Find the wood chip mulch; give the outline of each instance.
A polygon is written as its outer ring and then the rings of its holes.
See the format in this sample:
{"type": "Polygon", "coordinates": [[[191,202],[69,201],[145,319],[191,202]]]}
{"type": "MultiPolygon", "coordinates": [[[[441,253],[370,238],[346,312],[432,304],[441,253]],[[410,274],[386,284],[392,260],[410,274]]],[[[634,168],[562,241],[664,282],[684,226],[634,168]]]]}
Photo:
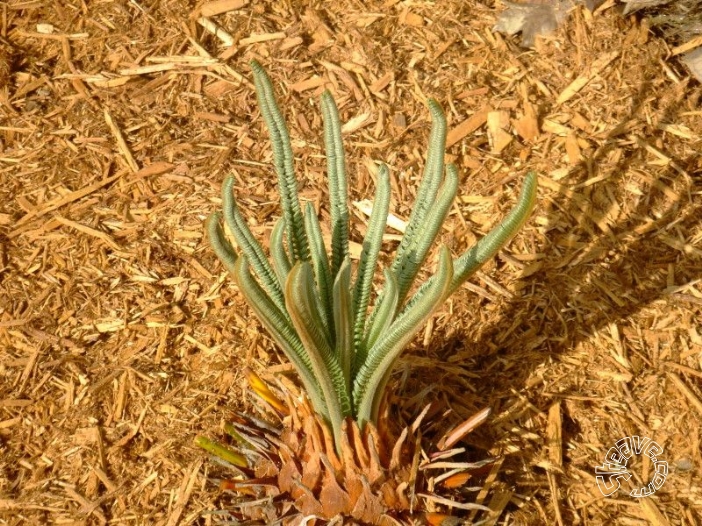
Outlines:
{"type": "MultiPolygon", "coordinates": [[[[285,369],[284,363],[203,238],[203,219],[220,205],[219,189],[225,174],[235,174],[237,198],[256,235],[266,240],[279,213],[270,146],[256,103],[247,62],[255,57],[270,71],[291,130],[302,194],[328,219],[319,94],[327,87],[334,93],[344,120],[351,200],[373,199],[373,162],[388,162],[393,180],[392,212],[401,220],[409,217],[426,151],[429,117],[425,102],[431,95],[444,106],[450,125],[448,158],[459,165],[462,189],[441,237],[457,255],[492,227],[513,204],[526,171],[537,171],[540,183],[537,211],[514,241],[446,304],[399,362],[393,382],[399,397],[432,396],[449,404],[458,419],[489,405],[494,415],[473,439],[504,458],[496,478],[513,493],[498,524],[702,525],[702,156],[701,86],[669,58],[669,50],[633,18],[577,8],[563,28],[528,51],[494,32],[495,6],[473,0],[354,2],[145,1],[11,0],[0,2],[0,525],[138,524],[142,525],[215,524],[218,493],[207,477],[212,465],[191,443],[196,434],[217,436],[228,413],[247,406],[242,368],[285,369]],[[595,468],[618,439],[634,435],[650,437],[663,447],[670,473],[654,496],[635,500],[625,490],[605,498],[595,483],[595,468]]],[[[645,486],[652,473],[644,455],[631,461],[632,487],[645,486]]],[[[367,217],[353,208],[354,240],[361,242],[367,217]]],[[[387,255],[396,247],[396,231],[388,229],[387,255]]]]}

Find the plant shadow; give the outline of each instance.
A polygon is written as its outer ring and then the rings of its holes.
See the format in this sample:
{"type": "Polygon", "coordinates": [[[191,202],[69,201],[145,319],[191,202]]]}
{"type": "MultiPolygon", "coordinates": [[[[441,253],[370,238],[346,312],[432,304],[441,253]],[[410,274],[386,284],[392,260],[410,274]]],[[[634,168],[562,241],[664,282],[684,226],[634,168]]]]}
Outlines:
{"type": "MultiPolygon", "coordinates": [[[[626,117],[609,134],[594,153],[571,170],[567,185],[551,184],[548,189],[555,191],[547,205],[533,214],[547,218],[543,242],[537,243],[541,266],[538,271],[521,280],[521,292],[500,306],[487,323],[470,335],[463,330],[446,337],[430,350],[430,360],[422,359],[417,365],[426,371],[414,373],[436,397],[443,397],[461,420],[485,405],[493,408],[493,418],[465,441],[483,450],[500,441],[511,444],[505,459],[506,483],[519,488],[525,465],[533,467],[545,456],[541,447],[527,447],[513,431],[537,411],[545,416],[555,399],[535,374],[545,361],[561,359],[583,342],[596,339],[599,332],[623,323],[657,300],[676,301],[670,293],[671,267],[677,285],[702,278],[702,264],[687,255],[679,232],[700,222],[702,203],[693,201],[694,182],[691,175],[697,170],[698,156],[676,159],[661,149],[664,132],[652,124],[632,134],[633,123],[644,121],[643,104],[650,93],[648,84],[641,84],[626,117]],[[653,172],[646,169],[646,154],[670,159],[667,165],[653,172]],[[522,393],[537,385],[540,390],[535,404],[522,393]],[[431,359],[461,367],[440,366],[426,372],[431,359]],[[473,383],[469,388],[446,394],[451,387],[462,386],[473,383]],[[636,181],[645,180],[645,187],[635,186],[636,181]]],[[[684,108],[680,100],[687,91],[683,90],[660,111],[659,123],[673,123],[684,108]]],[[[581,423],[562,406],[563,444],[581,433],[581,423]]],[[[644,355],[631,360],[633,377],[645,367],[659,367],[644,355]]],[[[574,391],[557,392],[557,396],[579,395],[574,391]]],[[[487,307],[487,300],[480,299],[478,309],[487,307]]],[[[412,356],[404,364],[412,368],[412,356]]],[[[605,443],[612,437],[600,437],[605,443]]]]}

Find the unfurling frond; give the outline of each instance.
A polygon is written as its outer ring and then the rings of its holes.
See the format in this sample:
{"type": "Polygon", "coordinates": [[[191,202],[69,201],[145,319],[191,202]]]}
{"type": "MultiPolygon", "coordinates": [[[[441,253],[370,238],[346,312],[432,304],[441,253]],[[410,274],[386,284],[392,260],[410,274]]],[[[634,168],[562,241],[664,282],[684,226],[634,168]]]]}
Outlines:
{"type": "Polygon", "coordinates": [[[270,79],[265,71],[257,61],[252,61],[251,65],[260,109],[269,131],[274,159],[274,166],[278,177],[279,189],[284,216],[289,229],[289,237],[294,261],[309,261],[309,249],[304,227],[304,223],[297,191],[297,183],[294,172],[292,149],[288,130],[284,119],[277,104],[270,79]]]}
{"type": "Polygon", "coordinates": [[[383,270],[385,285],[372,303],[373,284],[389,210],[391,184],[388,166],[379,165],[375,199],[354,278],[349,253],[349,220],[346,171],[339,111],[331,94],[326,90],[321,98],[328,177],[331,244],[326,247],[317,215],[309,202],[304,210],[300,204],[288,129],[277,104],[270,79],[258,62],[251,62],[259,105],[269,132],[283,215],[275,224],[270,239],[271,264],[240,213],[233,194],[234,178],[227,178],[223,185],[223,217],[238,245],[239,256],[226,237],[218,212],[207,218],[206,229],[211,246],[233,276],[245,298],[299,374],[315,410],[331,427],[337,448],[344,439],[344,421],[348,416],[362,426],[376,421],[379,406],[394,362],[427,320],[457,288],[509,241],[527,219],[536,201],[537,176],[529,173],[515,208],[496,227],[461,256],[453,260],[447,247],[440,247],[436,274],[410,293],[453,204],[460,183],[456,166],[444,163],[447,123],[439,104],[431,98],[428,102],[432,123],[426,165],[406,230],[390,267],[383,270]]]}
{"type": "Polygon", "coordinates": [[[424,440],[419,425],[429,406],[396,437],[389,438],[386,419],[380,419],[380,408],[394,365],[404,349],[449,296],[482,265],[496,254],[524,224],[536,202],[537,176],[529,172],[514,209],[470,249],[454,260],[446,245],[439,248],[435,274],[417,287],[415,282],[454,203],[460,181],[455,165],[443,163],[448,123],[437,101],[427,101],[432,122],[426,164],[406,231],[388,268],[383,268],[384,285],[374,294],[374,282],[390,207],[391,184],[389,167],[380,163],[376,176],[378,186],[355,272],[351,261],[346,168],[339,111],[328,90],[321,97],[328,179],[330,226],[323,228],[311,203],[301,206],[294,171],[290,137],[267,74],[257,62],[251,62],[259,107],[269,133],[282,211],[271,232],[268,256],[252,233],[234,198],[234,177],[227,177],[222,186],[223,213],[213,212],[204,223],[208,240],[257,317],[297,372],[307,397],[291,392],[289,383],[270,387],[251,370],[244,370],[259,408],[279,421],[282,427],[248,414],[240,414],[223,429],[231,438],[233,449],[199,436],[195,443],[238,472],[235,480],[222,480],[220,487],[255,499],[238,505],[232,519],[238,524],[299,524],[304,516],[359,524],[415,524],[419,513],[426,524],[453,524],[460,519],[437,509],[437,505],[469,513],[494,511],[482,504],[457,502],[433,495],[439,479],[426,476],[438,468],[449,469],[438,486],[459,492],[472,477],[470,471],[492,461],[445,461],[463,452],[465,448],[448,449],[489,416],[489,407],[444,433],[424,440]],[[324,232],[331,232],[330,246],[325,246],[324,232]],[[427,453],[423,448],[430,443],[439,449],[427,453]]]}

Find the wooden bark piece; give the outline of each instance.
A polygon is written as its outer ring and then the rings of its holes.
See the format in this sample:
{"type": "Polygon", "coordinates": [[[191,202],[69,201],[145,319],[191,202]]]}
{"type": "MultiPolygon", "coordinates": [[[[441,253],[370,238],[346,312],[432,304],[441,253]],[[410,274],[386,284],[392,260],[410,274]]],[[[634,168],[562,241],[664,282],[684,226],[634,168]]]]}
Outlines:
{"type": "Polygon", "coordinates": [[[509,127],[509,116],[507,112],[503,111],[494,111],[489,113],[488,114],[487,119],[488,137],[490,142],[492,153],[498,154],[508,146],[512,139],[512,135],[505,130],[509,127]]]}

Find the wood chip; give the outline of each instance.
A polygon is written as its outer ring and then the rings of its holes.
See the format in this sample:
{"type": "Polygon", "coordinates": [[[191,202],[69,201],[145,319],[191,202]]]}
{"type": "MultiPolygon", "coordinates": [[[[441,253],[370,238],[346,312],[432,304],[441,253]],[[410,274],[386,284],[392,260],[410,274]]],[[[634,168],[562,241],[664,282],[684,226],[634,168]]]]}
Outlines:
{"type": "Polygon", "coordinates": [[[581,160],[581,151],[579,146],[577,136],[573,133],[571,133],[566,136],[565,147],[569,165],[574,165],[578,164],[581,160]]]}
{"type": "Polygon", "coordinates": [[[518,135],[522,137],[524,140],[533,141],[538,137],[539,133],[538,117],[537,116],[536,110],[533,104],[529,102],[524,102],[524,115],[518,119],[513,120],[513,126],[518,135]]]}
{"type": "Polygon", "coordinates": [[[65,218],[59,215],[57,215],[53,218],[63,225],[68,226],[86,234],[104,241],[107,245],[116,250],[120,250],[120,247],[108,234],[65,218]]]}
{"type": "Polygon", "coordinates": [[[557,122],[551,119],[544,119],[542,125],[542,130],[547,133],[551,133],[557,135],[565,137],[572,133],[572,130],[568,127],[557,122]]]}
{"type": "Polygon", "coordinates": [[[206,2],[200,6],[200,14],[204,17],[209,17],[240,9],[248,5],[249,0],[215,0],[206,2]]]}
{"type": "Polygon", "coordinates": [[[324,78],[315,76],[311,78],[298,82],[290,86],[292,90],[298,92],[302,92],[317,88],[324,85],[327,82],[324,78]]]}
{"type": "Polygon", "coordinates": [[[424,25],[424,19],[419,15],[410,11],[407,7],[401,14],[399,19],[400,23],[404,25],[416,27],[420,27],[424,25]]]}
{"type": "Polygon", "coordinates": [[[680,377],[677,373],[668,372],[668,376],[671,380],[675,386],[685,397],[692,405],[697,411],[700,417],[702,417],[702,402],[692,390],[680,377]]]}
{"type": "Polygon", "coordinates": [[[671,524],[660,511],[654,500],[650,497],[644,497],[639,499],[642,511],[650,526],[671,526],[671,524]]]}
{"type": "Polygon", "coordinates": [[[512,140],[512,135],[505,130],[509,125],[509,114],[505,111],[490,111],[487,116],[487,122],[488,136],[493,154],[498,154],[506,148],[512,140]]]}
{"type": "Polygon", "coordinates": [[[447,148],[452,146],[465,137],[479,128],[487,122],[487,117],[491,110],[489,105],[484,106],[471,116],[450,130],[447,135],[447,148]]]}
{"type": "Polygon", "coordinates": [[[139,171],[139,167],[127,145],[121,132],[117,125],[115,123],[108,111],[105,108],[104,113],[104,117],[107,124],[116,140],[119,149],[126,161],[129,167],[135,172],[139,171]]]}
{"type": "Polygon", "coordinates": [[[674,56],[680,55],[687,52],[692,50],[702,45],[702,35],[695,37],[685,43],[675,47],[671,51],[671,55],[674,56]]]}
{"type": "Polygon", "coordinates": [[[561,405],[560,401],[551,405],[548,414],[548,422],[546,432],[549,461],[554,465],[560,468],[563,467],[562,421],[561,405]]]}
{"type": "Polygon", "coordinates": [[[291,38],[286,38],[281,42],[280,47],[280,51],[286,51],[292,49],[301,45],[304,43],[304,39],[301,37],[289,37],[291,38]]]}
{"type": "Polygon", "coordinates": [[[234,37],[221,27],[210,19],[205,17],[202,17],[197,20],[198,24],[221,41],[224,46],[231,47],[236,43],[234,37]]]}
{"type": "MultiPolygon", "coordinates": [[[[132,68],[124,68],[119,70],[120,75],[131,76],[135,76],[151,74],[159,72],[167,71],[172,70],[176,68],[176,63],[163,63],[161,64],[153,64],[132,68]]],[[[98,80],[94,81],[95,83],[100,82],[99,78],[98,80]]]]}
{"type": "Polygon", "coordinates": [[[287,35],[283,32],[277,32],[273,33],[255,34],[248,37],[244,38],[239,41],[239,45],[244,46],[258,43],[285,39],[287,35]]]}
{"type": "Polygon", "coordinates": [[[86,515],[94,515],[102,525],[107,524],[107,520],[101,508],[99,501],[94,502],[89,500],[68,485],[64,485],[64,491],[70,498],[81,505],[80,513],[86,515]]]}
{"type": "Polygon", "coordinates": [[[366,126],[367,126],[373,122],[373,118],[371,113],[367,112],[356,115],[346,122],[342,126],[342,133],[346,134],[354,132],[366,126]]]}
{"type": "Polygon", "coordinates": [[[199,459],[191,463],[182,480],[181,485],[176,498],[176,502],[165,526],[175,526],[179,524],[181,516],[189,500],[199,473],[203,460],[199,459]]]}
{"type": "Polygon", "coordinates": [[[585,73],[580,75],[560,93],[555,103],[559,105],[569,100],[580,91],[592,80],[598,75],[613,61],[622,53],[619,50],[607,53],[598,58],[586,69],[585,73]]]}
{"type": "Polygon", "coordinates": [[[230,116],[212,112],[195,112],[193,115],[194,118],[199,119],[220,123],[227,123],[231,120],[230,116]]]}

